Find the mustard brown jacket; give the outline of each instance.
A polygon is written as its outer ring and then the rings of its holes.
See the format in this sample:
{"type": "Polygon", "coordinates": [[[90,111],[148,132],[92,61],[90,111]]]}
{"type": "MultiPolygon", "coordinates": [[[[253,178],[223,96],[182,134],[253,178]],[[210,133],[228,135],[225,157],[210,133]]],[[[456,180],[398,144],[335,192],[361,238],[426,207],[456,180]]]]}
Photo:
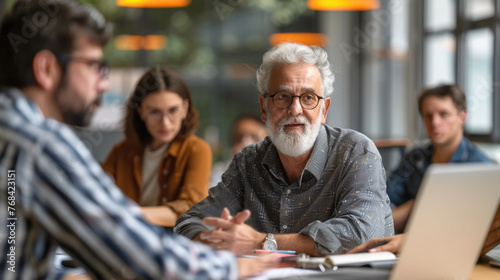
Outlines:
{"type": "MultiPolygon", "coordinates": [[[[158,169],[158,180],[160,188],[160,194],[158,198],[158,205],[164,205],[170,207],[179,217],[183,214],[192,206],[208,195],[209,180],[211,169],[212,155],[210,147],[205,141],[198,137],[192,135],[181,141],[176,140],[172,141],[166,151],[158,169]]],[[[115,145],[103,164],[103,169],[109,173],[115,180],[117,184],[127,196],[139,203],[142,192],[142,164],[144,151],[144,147],[135,142],[129,140],[125,140],[115,145]]]]}

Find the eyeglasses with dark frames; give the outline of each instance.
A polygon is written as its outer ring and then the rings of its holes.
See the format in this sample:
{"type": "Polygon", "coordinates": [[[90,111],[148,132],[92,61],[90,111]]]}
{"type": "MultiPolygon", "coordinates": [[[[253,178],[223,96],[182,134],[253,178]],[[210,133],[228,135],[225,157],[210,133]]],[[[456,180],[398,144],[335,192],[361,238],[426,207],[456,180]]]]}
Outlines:
{"type": "Polygon", "coordinates": [[[307,92],[300,95],[300,96],[291,94],[286,92],[280,92],[270,95],[266,93],[264,96],[272,98],[274,106],[280,109],[284,109],[289,108],[293,101],[293,98],[297,97],[302,107],[307,110],[311,110],[317,107],[321,99],[325,99],[324,98],[314,93],[307,92]]]}
{"type": "Polygon", "coordinates": [[[100,77],[103,78],[107,76],[108,75],[110,71],[110,67],[108,63],[104,60],[99,60],[70,55],[62,54],[57,54],[56,57],[60,63],[65,64],[66,64],[70,62],[79,62],[87,64],[90,67],[94,69],[98,72],[100,77]]]}

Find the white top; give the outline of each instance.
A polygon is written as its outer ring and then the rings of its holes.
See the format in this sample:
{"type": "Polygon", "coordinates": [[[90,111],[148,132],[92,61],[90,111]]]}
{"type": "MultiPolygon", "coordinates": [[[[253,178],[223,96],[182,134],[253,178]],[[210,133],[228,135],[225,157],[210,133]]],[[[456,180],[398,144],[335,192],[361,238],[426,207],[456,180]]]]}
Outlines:
{"type": "Polygon", "coordinates": [[[157,206],[158,197],[160,188],[158,178],[158,171],[160,163],[164,156],[164,154],[170,144],[168,143],[153,151],[147,146],[144,151],[143,161],[142,168],[142,193],[139,205],[144,206],[157,206]]]}

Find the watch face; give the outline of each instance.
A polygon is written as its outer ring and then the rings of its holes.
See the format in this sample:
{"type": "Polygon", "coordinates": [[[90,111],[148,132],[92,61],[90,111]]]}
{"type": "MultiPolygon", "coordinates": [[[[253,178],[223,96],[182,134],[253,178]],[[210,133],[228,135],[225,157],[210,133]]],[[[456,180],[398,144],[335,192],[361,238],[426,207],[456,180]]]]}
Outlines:
{"type": "Polygon", "coordinates": [[[275,240],[267,240],[264,242],[263,249],[266,250],[276,250],[277,248],[277,244],[275,240]]]}

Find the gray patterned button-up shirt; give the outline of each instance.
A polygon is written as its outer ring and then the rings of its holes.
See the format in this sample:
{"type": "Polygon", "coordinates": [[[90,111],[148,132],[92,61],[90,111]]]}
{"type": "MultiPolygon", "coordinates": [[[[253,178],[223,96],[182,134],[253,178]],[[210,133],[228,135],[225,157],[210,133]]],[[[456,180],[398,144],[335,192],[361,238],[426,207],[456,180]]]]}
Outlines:
{"type": "Polygon", "coordinates": [[[192,238],[201,231],[211,229],[201,224],[201,218],[208,216],[220,216],[222,209],[227,207],[232,215],[248,208],[253,215],[245,222],[259,232],[270,233],[300,233],[310,236],[315,240],[317,251],[322,254],[336,254],[343,253],[362,243],[374,238],[393,235],[394,231],[389,199],[386,193],[385,173],[379,153],[373,142],[363,135],[352,130],[330,127],[323,125],[320,130],[310,158],[299,179],[290,185],[286,182],[283,169],[276,149],[268,136],[264,141],[247,147],[236,155],[227,171],[223,174],[221,183],[209,190],[209,195],[199,203],[195,205],[177,221],[175,232],[192,238]]]}

